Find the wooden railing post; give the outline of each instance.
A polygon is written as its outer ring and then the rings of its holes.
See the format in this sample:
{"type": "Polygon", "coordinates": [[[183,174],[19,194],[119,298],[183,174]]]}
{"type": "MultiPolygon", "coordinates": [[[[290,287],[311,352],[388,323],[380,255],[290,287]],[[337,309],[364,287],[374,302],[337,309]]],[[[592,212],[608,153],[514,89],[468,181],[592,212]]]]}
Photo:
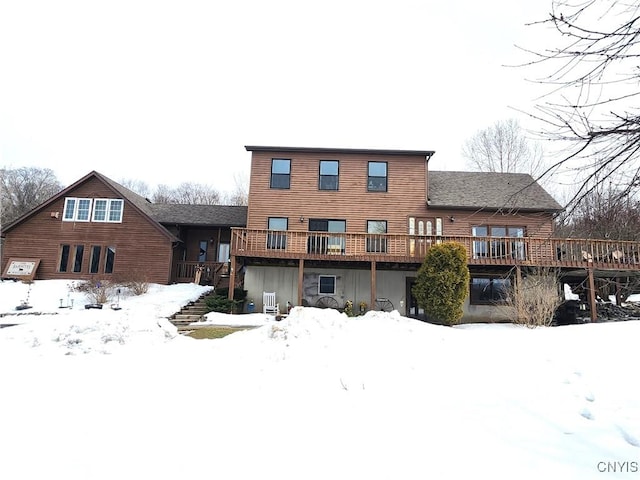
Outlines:
{"type": "Polygon", "coordinates": [[[597,310],[596,297],[594,275],[594,270],[592,266],[588,268],[589,295],[589,299],[590,313],[591,322],[597,322],[597,310]]]}

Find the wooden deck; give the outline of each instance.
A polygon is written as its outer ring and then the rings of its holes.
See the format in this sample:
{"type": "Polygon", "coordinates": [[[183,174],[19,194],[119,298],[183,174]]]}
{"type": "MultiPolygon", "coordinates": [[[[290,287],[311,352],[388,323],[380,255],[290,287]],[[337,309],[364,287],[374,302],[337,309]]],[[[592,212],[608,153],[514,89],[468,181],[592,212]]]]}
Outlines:
{"type": "Polygon", "coordinates": [[[237,257],[249,257],[271,259],[289,259],[318,260],[332,262],[388,262],[412,264],[421,264],[430,246],[444,242],[458,242],[467,248],[469,265],[510,265],[576,268],[591,268],[601,270],[640,270],[640,242],[558,238],[445,236],[429,236],[381,234],[281,231],[233,228],[231,239],[231,255],[237,257]]]}

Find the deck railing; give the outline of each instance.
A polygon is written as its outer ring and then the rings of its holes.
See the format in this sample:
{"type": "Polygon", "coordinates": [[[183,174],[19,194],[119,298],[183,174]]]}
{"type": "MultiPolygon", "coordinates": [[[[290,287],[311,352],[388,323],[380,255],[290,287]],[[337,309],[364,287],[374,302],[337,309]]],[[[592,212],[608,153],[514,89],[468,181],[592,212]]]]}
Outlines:
{"type": "Polygon", "coordinates": [[[219,262],[208,262],[186,261],[176,263],[173,279],[175,282],[184,283],[199,281],[198,283],[216,285],[221,277],[228,274],[228,264],[219,262]],[[200,274],[198,277],[198,271],[200,274]]]}
{"type": "Polygon", "coordinates": [[[640,242],[578,239],[519,237],[430,236],[413,235],[285,231],[232,228],[231,255],[268,258],[317,259],[340,261],[382,261],[412,263],[421,263],[428,249],[433,245],[444,242],[458,242],[465,246],[468,254],[468,263],[478,265],[511,265],[596,267],[609,269],[640,270],[640,242]]]}

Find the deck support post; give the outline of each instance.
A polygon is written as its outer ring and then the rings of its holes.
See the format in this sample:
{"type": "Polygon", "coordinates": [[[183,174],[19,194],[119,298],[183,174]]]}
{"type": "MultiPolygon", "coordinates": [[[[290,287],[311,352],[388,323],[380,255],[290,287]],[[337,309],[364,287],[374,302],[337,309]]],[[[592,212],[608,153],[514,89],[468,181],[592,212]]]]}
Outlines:
{"type": "Polygon", "coordinates": [[[304,275],[303,277],[304,269],[304,259],[301,258],[299,261],[298,272],[297,301],[297,305],[302,305],[303,297],[303,287],[304,275]]]}
{"type": "Polygon", "coordinates": [[[377,296],[376,294],[377,290],[376,281],[377,274],[376,273],[376,261],[371,261],[371,290],[370,295],[371,293],[370,304],[370,310],[374,310],[377,296]]]}
{"type": "Polygon", "coordinates": [[[234,300],[235,281],[236,269],[236,258],[233,254],[230,258],[229,276],[229,280],[228,299],[230,300],[234,300]]]}
{"type": "Polygon", "coordinates": [[[621,290],[621,286],[619,277],[616,276],[615,281],[616,285],[615,296],[616,302],[616,306],[621,306],[622,300],[621,290]]]}
{"type": "Polygon", "coordinates": [[[589,296],[590,318],[592,323],[597,322],[597,310],[596,297],[594,275],[594,270],[591,266],[588,270],[588,275],[589,289],[588,287],[589,296]]]}

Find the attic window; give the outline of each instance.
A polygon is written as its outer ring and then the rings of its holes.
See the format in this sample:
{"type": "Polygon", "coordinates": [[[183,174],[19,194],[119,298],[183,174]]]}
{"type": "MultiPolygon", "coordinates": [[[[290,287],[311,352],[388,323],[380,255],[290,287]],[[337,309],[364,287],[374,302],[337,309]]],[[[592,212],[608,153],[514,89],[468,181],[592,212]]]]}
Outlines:
{"type": "Polygon", "coordinates": [[[69,197],[65,199],[63,218],[64,221],[89,222],[90,218],[90,215],[92,200],[88,198],[75,198],[69,197]]]}
{"type": "Polygon", "coordinates": [[[63,216],[63,221],[84,222],[107,222],[118,223],[122,222],[123,210],[123,199],[97,199],[66,197],[65,202],[63,216]]]}
{"type": "Polygon", "coordinates": [[[92,221],[97,222],[122,222],[123,200],[119,199],[94,199],[94,205],[92,221]]]}

